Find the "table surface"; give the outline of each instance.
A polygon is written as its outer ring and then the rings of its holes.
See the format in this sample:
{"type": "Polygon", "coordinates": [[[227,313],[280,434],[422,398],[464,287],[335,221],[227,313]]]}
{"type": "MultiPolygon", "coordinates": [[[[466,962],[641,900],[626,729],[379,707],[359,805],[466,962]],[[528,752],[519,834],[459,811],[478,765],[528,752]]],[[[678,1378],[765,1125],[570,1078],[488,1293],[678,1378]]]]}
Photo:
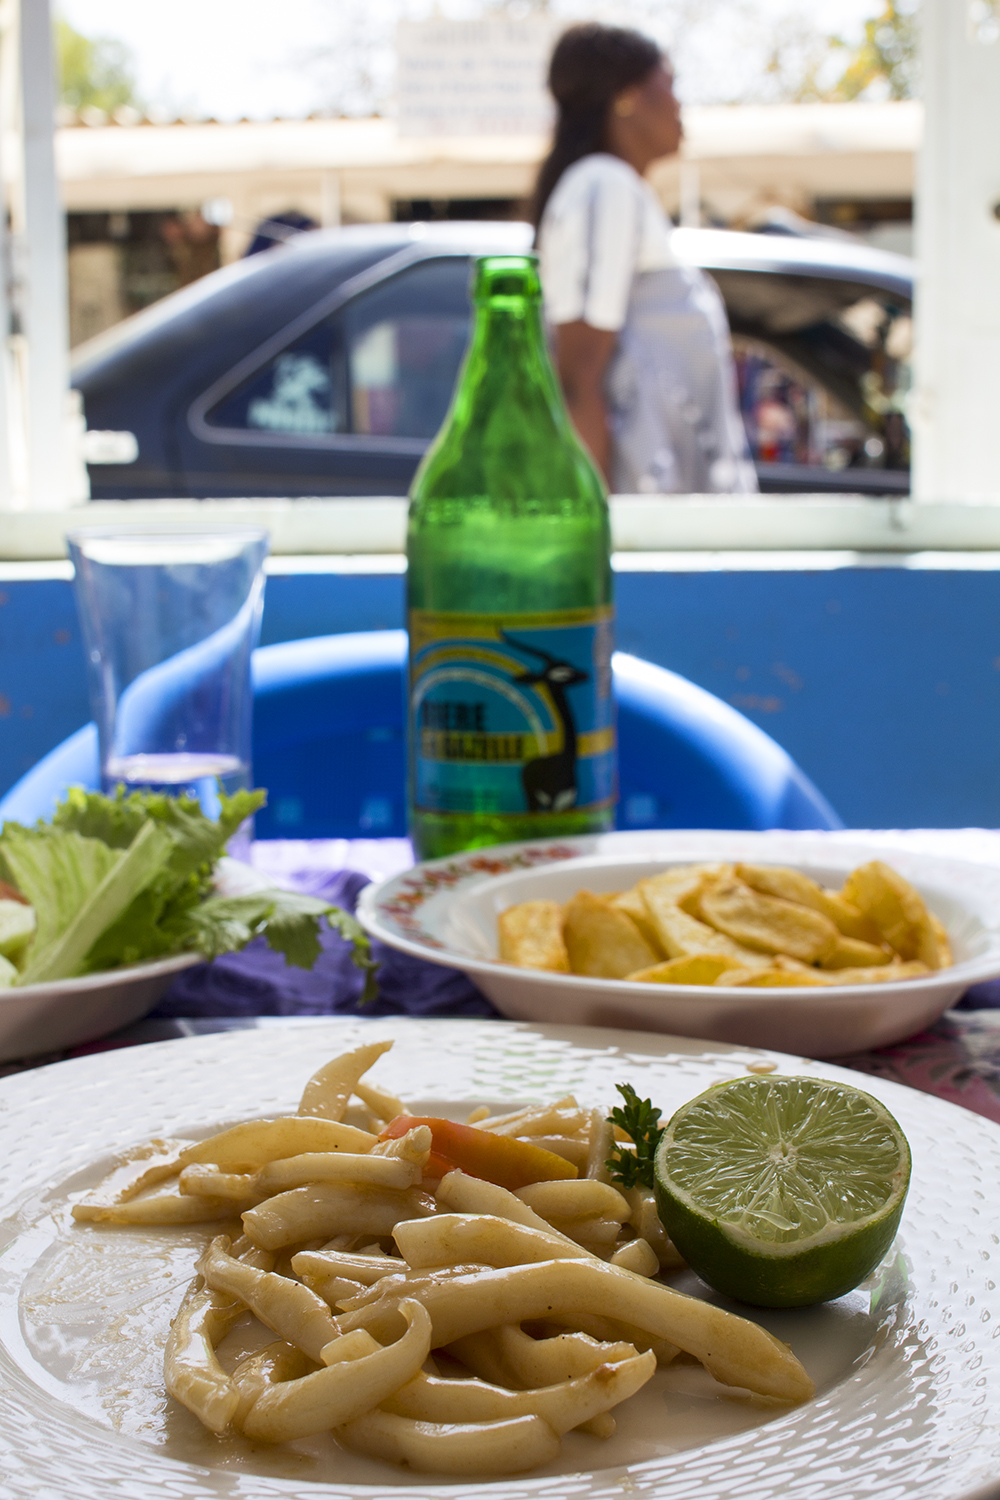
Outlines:
{"type": "MultiPolygon", "coordinates": [[[[333,1013],[357,1013],[360,979],[343,944],[331,933],[314,975],[286,970],[282,959],[257,944],[252,950],[185,973],[150,1017],[108,1037],[66,1053],[35,1058],[0,1066],[0,1075],[70,1056],[123,1046],[248,1027],[307,1026],[333,1013]]],[[[887,1078],[961,1105],[1000,1124],[1000,981],[978,986],[932,1027],[899,1044],[835,1060],[860,1072],[887,1078]]],[[[410,844],[402,839],[361,840],[265,841],[252,845],[251,864],[281,884],[322,894],[341,904],[352,905],[367,880],[380,880],[408,868],[412,862],[410,844]]],[[[382,997],[374,1013],[491,1016],[495,1011],[462,975],[383,951],[382,997]]],[[[859,841],[965,859],[1000,868],[1000,830],[963,829],[955,830],[849,830],[829,836],[836,841],[859,841]]]]}

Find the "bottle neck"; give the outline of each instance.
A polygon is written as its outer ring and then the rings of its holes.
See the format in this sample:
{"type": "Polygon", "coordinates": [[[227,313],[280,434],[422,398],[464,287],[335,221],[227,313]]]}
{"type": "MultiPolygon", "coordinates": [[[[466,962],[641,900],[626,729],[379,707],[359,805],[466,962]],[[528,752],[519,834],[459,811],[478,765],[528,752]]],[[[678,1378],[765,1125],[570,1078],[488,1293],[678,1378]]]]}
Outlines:
{"type": "Polygon", "coordinates": [[[565,420],[565,412],[546,343],[539,300],[533,298],[506,296],[496,296],[478,304],[467,369],[468,382],[477,386],[506,387],[518,390],[522,402],[534,397],[547,407],[560,426],[565,420]]]}

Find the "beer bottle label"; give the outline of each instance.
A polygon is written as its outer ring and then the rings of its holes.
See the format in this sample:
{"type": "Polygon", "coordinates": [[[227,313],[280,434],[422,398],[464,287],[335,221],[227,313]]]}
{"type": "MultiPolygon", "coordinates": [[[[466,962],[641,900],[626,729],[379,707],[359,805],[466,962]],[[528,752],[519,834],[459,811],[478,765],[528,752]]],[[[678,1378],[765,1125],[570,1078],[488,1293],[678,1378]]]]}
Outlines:
{"type": "Polygon", "coordinates": [[[560,813],[611,806],[615,797],[615,736],[611,696],[612,607],[517,615],[441,613],[417,609],[410,612],[410,701],[414,808],[427,812],[503,814],[560,813]]]}

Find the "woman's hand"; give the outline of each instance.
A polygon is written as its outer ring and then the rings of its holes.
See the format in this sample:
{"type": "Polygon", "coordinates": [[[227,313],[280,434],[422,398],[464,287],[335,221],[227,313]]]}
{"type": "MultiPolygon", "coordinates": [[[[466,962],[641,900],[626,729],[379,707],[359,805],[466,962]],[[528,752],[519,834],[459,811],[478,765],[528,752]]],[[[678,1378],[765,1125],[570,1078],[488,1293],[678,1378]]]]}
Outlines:
{"type": "Polygon", "coordinates": [[[610,485],[611,438],[603,386],[605,372],[616,347],[618,336],[617,331],[598,329],[581,320],[555,326],[555,343],[556,365],[570,415],[577,432],[610,485]]]}

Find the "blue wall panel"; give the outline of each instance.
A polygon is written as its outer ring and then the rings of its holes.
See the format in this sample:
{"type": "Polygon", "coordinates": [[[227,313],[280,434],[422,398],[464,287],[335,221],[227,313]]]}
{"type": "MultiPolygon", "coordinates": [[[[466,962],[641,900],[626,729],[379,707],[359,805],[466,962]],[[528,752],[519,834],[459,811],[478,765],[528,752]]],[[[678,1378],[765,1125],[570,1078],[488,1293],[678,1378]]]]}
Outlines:
{"type": "MultiPolygon", "coordinates": [[[[1000,572],[866,567],[828,571],[624,573],[618,575],[619,645],[681,673],[738,707],[784,745],[852,826],[1000,826],[1000,572]]],[[[69,583],[47,580],[0,583],[0,793],[37,759],[89,717],[79,634],[69,583]]],[[[305,573],[273,576],[268,581],[262,640],[266,643],[346,630],[394,627],[404,623],[402,576],[305,573]]]]}
{"type": "Polygon", "coordinates": [[[827,796],[848,825],[859,827],[1000,825],[1000,574],[990,571],[925,570],[890,567],[808,572],[641,574],[619,575],[619,642],[622,648],[674,669],[738,707],[779,741],[827,796]]]}

